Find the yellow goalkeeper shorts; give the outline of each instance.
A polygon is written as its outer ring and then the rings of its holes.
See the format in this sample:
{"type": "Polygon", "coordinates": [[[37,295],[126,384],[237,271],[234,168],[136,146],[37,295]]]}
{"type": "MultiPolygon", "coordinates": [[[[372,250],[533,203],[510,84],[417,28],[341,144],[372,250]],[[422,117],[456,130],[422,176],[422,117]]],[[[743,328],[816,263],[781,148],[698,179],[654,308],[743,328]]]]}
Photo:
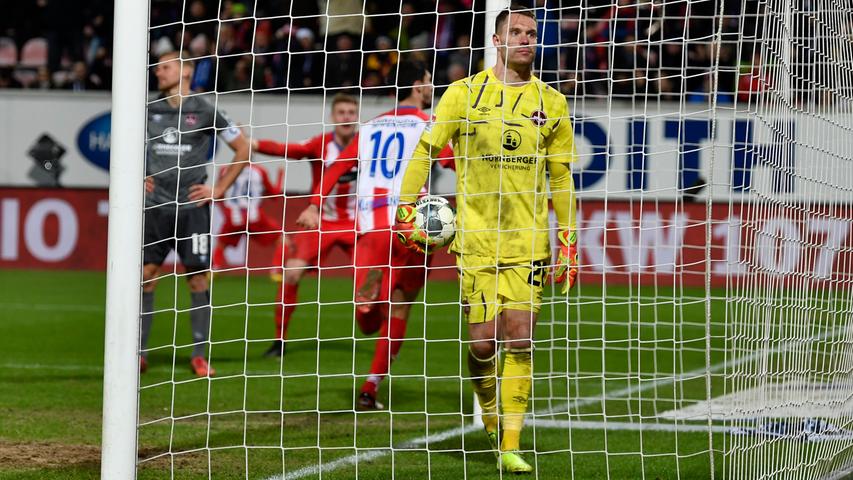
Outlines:
{"type": "Polygon", "coordinates": [[[495,258],[463,254],[457,254],[457,263],[460,280],[461,298],[464,317],[468,323],[480,323],[493,320],[505,309],[538,312],[541,304],[543,286],[546,280],[546,260],[540,260],[525,264],[501,265],[495,258]]]}

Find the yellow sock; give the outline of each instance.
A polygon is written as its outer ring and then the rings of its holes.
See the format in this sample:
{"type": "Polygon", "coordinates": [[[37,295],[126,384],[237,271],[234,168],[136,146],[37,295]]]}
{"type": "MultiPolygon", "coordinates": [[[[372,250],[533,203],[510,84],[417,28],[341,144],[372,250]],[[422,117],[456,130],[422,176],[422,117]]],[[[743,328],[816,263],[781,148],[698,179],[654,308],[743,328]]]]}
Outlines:
{"type": "Polygon", "coordinates": [[[468,366],[474,390],[479,401],[482,411],[482,419],[486,430],[490,432],[496,432],[498,427],[496,382],[497,384],[495,355],[487,359],[481,359],[476,357],[469,349],[468,354],[468,366]]]}
{"type": "Polygon", "coordinates": [[[503,433],[501,444],[501,451],[519,450],[520,436],[523,425],[524,415],[527,410],[528,400],[531,388],[532,376],[532,357],[530,349],[506,349],[504,355],[504,362],[501,380],[501,389],[502,421],[501,426],[503,433]]]}

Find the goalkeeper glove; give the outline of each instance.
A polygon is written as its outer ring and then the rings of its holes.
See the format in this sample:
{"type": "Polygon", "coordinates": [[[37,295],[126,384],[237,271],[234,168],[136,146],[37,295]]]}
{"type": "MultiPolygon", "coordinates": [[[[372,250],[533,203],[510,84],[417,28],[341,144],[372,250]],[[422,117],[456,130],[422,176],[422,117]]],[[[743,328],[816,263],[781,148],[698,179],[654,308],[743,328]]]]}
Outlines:
{"type": "Polygon", "coordinates": [[[575,231],[564,230],[557,233],[557,237],[560,243],[557,263],[554,273],[554,281],[557,283],[563,283],[562,293],[566,293],[574,286],[578,272],[578,263],[577,238],[575,231]]]}
{"type": "Polygon", "coordinates": [[[396,222],[394,228],[397,237],[406,247],[424,254],[427,247],[427,235],[413,223],[416,217],[416,210],[413,204],[403,204],[398,207],[396,214],[396,222]]]}

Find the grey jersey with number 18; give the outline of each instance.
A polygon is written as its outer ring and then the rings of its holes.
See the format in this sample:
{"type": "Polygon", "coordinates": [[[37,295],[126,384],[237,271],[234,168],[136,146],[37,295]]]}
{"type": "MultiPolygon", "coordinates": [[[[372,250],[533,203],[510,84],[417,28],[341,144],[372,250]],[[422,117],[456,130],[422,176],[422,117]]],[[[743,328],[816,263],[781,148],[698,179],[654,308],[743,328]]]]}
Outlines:
{"type": "Polygon", "coordinates": [[[167,204],[190,207],[196,204],[189,204],[189,189],[191,185],[204,184],[207,180],[207,166],[211,162],[214,152],[214,138],[217,133],[227,142],[231,142],[242,133],[222,111],[215,108],[206,100],[197,95],[184,98],[179,107],[172,107],[161,93],[155,100],[149,103],[147,112],[146,175],[154,179],[154,190],[146,195],[146,203],[148,207],[167,204]]]}

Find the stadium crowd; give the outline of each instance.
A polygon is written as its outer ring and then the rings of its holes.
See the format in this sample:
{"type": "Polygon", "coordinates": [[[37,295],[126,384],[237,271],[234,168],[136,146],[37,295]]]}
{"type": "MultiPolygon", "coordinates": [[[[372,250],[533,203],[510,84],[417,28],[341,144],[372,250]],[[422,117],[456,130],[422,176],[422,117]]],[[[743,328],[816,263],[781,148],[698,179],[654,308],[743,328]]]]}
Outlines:
{"type": "MultiPolygon", "coordinates": [[[[361,85],[364,94],[391,95],[399,51],[433,65],[436,85],[441,86],[480,70],[483,50],[470,48],[472,38],[482,38],[484,18],[471,12],[482,10],[484,2],[469,0],[403,0],[399,3],[374,0],[328,0],[306,1],[278,0],[151,0],[151,63],[162,52],[181,49],[197,61],[192,90],[225,92],[247,89],[272,92],[315,93],[323,89],[352,89],[361,85]]],[[[737,91],[743,101],[765,88],[773,80],[757,74],[762,61],[752,39],[760,29],[757,1],[727,2],[720,26],[717,2],[639,2],[632,0],[553,1],[533,0],[527,3],[538,8],[541,48],[537,63],[541,77],[568,95],[620,98],[652,95],[664,100],[707,102],[712,89],[716,50],[711,41],[721,26],[717,96],[719,102],[732,102],[737,91]]],[[[0,88],[108,90],[111,86],[112,1],[106,0],[22,2],[0,17],[0,88]]]]}

